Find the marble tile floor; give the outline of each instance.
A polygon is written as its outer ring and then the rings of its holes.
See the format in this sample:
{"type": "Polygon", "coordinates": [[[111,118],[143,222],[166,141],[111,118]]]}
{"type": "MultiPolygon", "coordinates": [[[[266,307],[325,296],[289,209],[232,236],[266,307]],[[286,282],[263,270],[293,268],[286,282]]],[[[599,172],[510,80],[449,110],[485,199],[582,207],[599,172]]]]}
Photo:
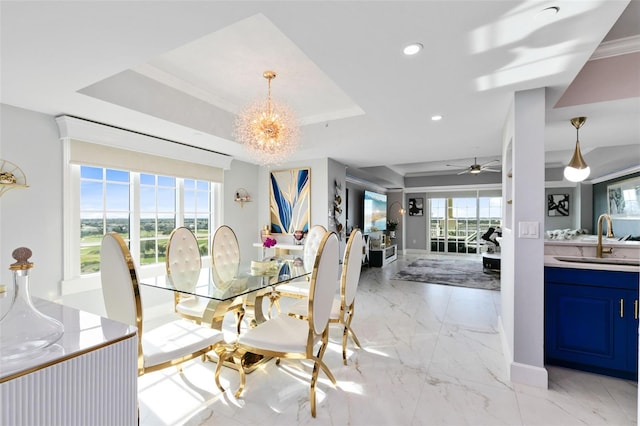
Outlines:
{"type": "MultiPolygon", "coordinates": [[[[390,280],[394,272],[418,256],[406,255],[384,268],[364,268],[358,290],[353,326],[364,348],[359,350],[349,340],[348,365],[343,366],[341,356],[341,329],[333,327],[325,360],[339,384],[335,388],[321,371],[317,394],[318,404],[316,419],[310,416],[309,393],[310,363],[283,360],[278,367],[272,360],[247,376],[245,392],[238,400],[233,395],[238,383],[237,372],[225,367],[222,380],[232,388],[223,393],[216,388],[213,376],[216,364],[212,362],[191,361],[184,366],[182,374],[171,368],[139,377],[140,425],[228,425],[484,425],[636,425],[637,383],[563,368],[549,367],[549,389],[540,389],[509,382],[497,327],[501,293],[495,291],[390,280]]],[[[224,327],[232,335],[232,322],[224,327]]]]}

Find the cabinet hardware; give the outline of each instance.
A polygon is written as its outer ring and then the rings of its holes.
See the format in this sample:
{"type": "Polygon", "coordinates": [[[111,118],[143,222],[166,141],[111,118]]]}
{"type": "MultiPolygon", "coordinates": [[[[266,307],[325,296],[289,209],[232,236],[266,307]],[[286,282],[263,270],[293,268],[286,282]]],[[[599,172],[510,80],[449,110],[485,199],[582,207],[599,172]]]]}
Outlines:
{"type": "Polygon", "coordinates": [[[620,299],[620,318],[623,318],[624,316],[624,299],[620,299]]]}
{"type": "Polygon", "coordinates": [[[637,321],[638,318],[639,302],[637,299],[636,299],[634,302],[634,317],[637,321]]]}

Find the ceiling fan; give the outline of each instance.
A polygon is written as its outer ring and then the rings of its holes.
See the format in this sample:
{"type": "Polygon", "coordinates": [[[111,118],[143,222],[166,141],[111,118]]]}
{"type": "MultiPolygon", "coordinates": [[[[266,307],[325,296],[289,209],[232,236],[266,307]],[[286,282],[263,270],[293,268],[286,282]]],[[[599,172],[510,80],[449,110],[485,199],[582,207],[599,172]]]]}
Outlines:
{"type": "Polygon", "coordinates": [[[460,175],[468,173],[474,174],[478,174],[482,172],[501,172],[501,169],[494,169],[489,166],[489,164],[499,161],[497,160],[492,160],[483,164],[477,164],[477,157],[474,157],[474,163],[469,166],[462,166],[458,165],[448,164],[445,166],[460,168],[465,168],[460,172],[456,174],[460,175]]]}

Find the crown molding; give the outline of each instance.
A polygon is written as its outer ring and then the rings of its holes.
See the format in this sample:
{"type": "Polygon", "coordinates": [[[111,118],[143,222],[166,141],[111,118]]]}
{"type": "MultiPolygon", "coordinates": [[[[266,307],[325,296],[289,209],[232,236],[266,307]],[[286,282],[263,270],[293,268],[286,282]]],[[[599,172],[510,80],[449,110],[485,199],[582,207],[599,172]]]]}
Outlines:
{"type": "Polygon", "coordinates": [[[594,60],[607,58],[627,54],[638,52],[640,51],[640,35],[637,35],[602,43],[600,45],[595,51],[589,60],[594,60]]]}
{"type": "Polygon", "coordinates": [[[593,179],[588,182],[595,184],[625,176],[633,173],[640,172],[640,166],[634,166],[612,173],[593,179]]]}

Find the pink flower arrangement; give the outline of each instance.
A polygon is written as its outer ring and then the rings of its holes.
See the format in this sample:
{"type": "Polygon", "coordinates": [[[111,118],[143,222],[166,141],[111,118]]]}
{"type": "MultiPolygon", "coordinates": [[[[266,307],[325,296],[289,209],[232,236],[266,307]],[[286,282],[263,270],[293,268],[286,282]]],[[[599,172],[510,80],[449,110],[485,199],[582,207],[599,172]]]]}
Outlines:
{"type": "Polygon", "coordinates": [[[268,237],[267,236],[264,240],[263,245],[265,248],[270,248],[276,245],[277,241],[276,239],[268,237]]]}

